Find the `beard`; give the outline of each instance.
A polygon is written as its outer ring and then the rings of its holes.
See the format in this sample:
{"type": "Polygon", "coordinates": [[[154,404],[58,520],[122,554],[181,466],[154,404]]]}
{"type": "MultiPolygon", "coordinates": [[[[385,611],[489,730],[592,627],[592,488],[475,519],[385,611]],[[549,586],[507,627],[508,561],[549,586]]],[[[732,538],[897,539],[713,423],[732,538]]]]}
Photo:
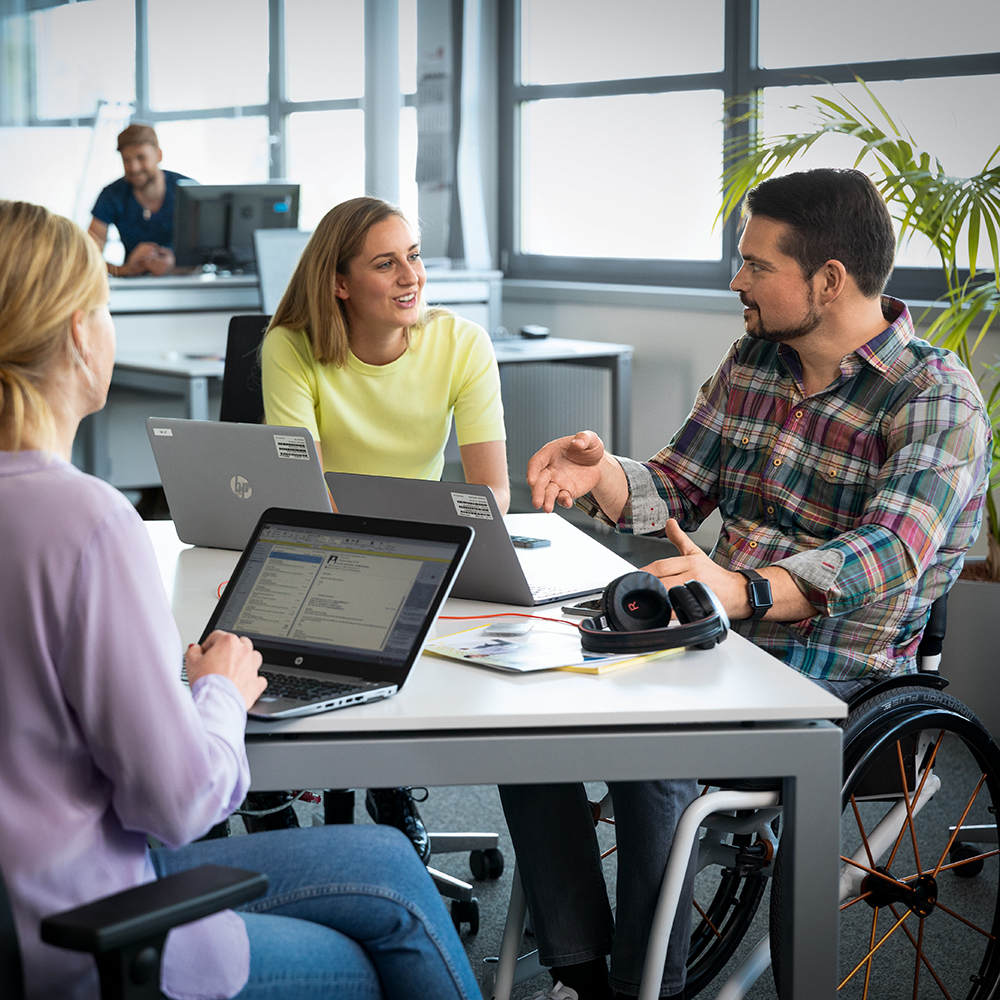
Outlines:
{"type": "Polygon", "coordinates": [[[819,325],[821,321],[821,316],[815,305],[814,299],[811,295],[806,314],[796,325],[784,327],[769,327],[763,322],[759,309],[745,299],[741,292],[740,299],[744,306],[753,309],[756,314],[756,323],[752,324],[752,317],[745,317],[744,322],[746,333],[755,339],[770,343],[787,343],[798,339],[814,331],[819,325]]]}

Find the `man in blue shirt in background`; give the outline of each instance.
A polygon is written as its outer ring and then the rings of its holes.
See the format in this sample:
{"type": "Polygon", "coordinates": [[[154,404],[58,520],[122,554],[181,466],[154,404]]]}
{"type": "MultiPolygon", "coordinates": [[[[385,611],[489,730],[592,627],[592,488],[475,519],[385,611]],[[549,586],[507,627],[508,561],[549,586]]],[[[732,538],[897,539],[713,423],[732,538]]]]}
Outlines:
{"type": "Polygon", "coordinates": [[[89,233],[103,250],[106,241],[109,224],[115,224],[125,249],[126,259],[123,265],[107,265],[111,276],[163,275],[171,272],[176,264],[173,251],[173,207],[176,182],[186,176],[159,168],[162,155],[154,129],[148,125],[131,124],[118,137],[118,150],[122,157],[125,175],[102,190],[95,204],[89,233]]]}

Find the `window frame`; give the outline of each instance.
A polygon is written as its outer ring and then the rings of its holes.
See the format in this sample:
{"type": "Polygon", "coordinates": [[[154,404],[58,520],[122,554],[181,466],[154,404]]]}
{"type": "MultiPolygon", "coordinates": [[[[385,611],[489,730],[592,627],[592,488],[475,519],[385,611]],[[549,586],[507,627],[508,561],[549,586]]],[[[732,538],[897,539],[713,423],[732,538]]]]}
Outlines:
{"type": "MultiPolygon", "coordinates": [[[[549,256],[521,253],[518,223],[520,215],[521,107],[528,102],[543,99],[657,93],[710,89],[720,90],[727,105],[737,96],[761,92],[769,86],[802,86],[805,75],[835,84],[853,83],[856,75],[870,83],[931,77],[996,75],[1000,83],[1000,52],[812,66],[792,66],[766,70],[757,66],[758,32],[758,0],[724,0],[724,68],[716,72],[633,79],[546,85],[520,83],[520,0],[500,4],[499,117],[500,142],[499,179],[499,240],[501,269],[509,279],[607,283],[712,289],[727,288],[741,261],[737,249],[739,220],[734,216],[723,226],[721,260],[707,261],[549,256]]],[[[932,300],[945,291],[943,278],[937,268],[900,267],[895,270],[887,291],[908,300],[932,300]]],[[[748,122],[738,127],[745,130],[754,126],[748,122]]]]}
{"type": "MultiPolygon", "coordinates": [[[[269,135],[273,137],[268,179],[284,179],[286,175],[286,127],[288,116],[294,113],[320,111],[365,110],[365,96],[340,99],[292,101],[285,96],[285,64],[286,58],[284,0],[268,0],[268,98],[266,103],[183,110],[157,111],[149,106],[149,27],[146,0],[135,0],[135,85],[136,96],[132,118],[155,127],[158,123],[222,118],[267,117],[269,135]]],[[[388,67],[386,49],[380,42],[378,29],[382,24],[388,6],[378,0],[365,0],[365,73],[367,90],[371,80],[398,79],[398,64],[388,67]]],[[[94,125],[95,116],[71,118],[39,118],[35,101],[33,39],[29,39],[26,66],[28,115],[16,124],[32,127],[77,127],[94,125]]],[[[366,162],[373,160],[373,147],[380,148],[388,136],[389,145],[399,126],[398,121],[380,122],[371,129],[365,125],[366,162]]],[[[416,105],[416,93],[400,94],[400,106],[416,105]]]]}

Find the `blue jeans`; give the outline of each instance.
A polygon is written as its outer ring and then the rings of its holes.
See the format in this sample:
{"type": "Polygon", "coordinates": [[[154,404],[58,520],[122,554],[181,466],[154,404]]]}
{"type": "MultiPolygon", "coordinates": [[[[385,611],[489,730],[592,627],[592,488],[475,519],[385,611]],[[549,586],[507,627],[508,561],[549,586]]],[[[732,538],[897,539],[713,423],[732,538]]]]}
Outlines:
{"type": "Polygon", "coordinates": [[[250,975],[238,1000],[271,1000],[275,998],[346,998],[364,1000],[424,997],[446,1000],[479,1000],[481,995],[461,943],[439,893],[406,837],[392,827],[340,825],[317,828],[280,830],[194,843],[175,851],[162,848],[150,852],[159,877],[210,862],[264,872],[269,877],[268,893],[240,908],[250,941],[250,975]]]}
{"type": "MultiPolygon", "coordinates": [[[[532,918],[541,963],[550,967],[577,964],[611,953],[610,982],[613,988],[629,995],[638,995],[648,937],[675,828],[684,809],[698,794],[695,780],[608,783],[614,805],[618,859],[616,919],[612,916],[590,807],[583,784],[502,786],[500,794],[532,918]]],[[[659,995],[670,996],[683,990],[690,935],[689,919],[675,920],[659,995]]],[[[695,865],[690,864],[677,912],[687,915],[691,908],[695,865]]]]}

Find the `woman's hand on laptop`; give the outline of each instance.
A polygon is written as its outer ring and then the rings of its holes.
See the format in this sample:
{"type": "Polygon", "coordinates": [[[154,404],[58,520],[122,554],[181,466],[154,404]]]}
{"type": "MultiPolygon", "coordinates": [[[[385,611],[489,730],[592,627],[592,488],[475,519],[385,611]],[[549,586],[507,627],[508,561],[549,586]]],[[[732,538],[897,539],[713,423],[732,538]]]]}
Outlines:
{"type": "Polygon", "coordinates": [[[267,681],[257,673],[263,660],[261,654],[255,650],[250,639],[217,629],[211,633],[202,644],[192,644],[187,650],[185,662],[189,682],[193,685],[195,681],[208,674],[215,673],[228,677],[234,683],[245,700],[247,709],[255,703],[267,686],[267,681]]]}

